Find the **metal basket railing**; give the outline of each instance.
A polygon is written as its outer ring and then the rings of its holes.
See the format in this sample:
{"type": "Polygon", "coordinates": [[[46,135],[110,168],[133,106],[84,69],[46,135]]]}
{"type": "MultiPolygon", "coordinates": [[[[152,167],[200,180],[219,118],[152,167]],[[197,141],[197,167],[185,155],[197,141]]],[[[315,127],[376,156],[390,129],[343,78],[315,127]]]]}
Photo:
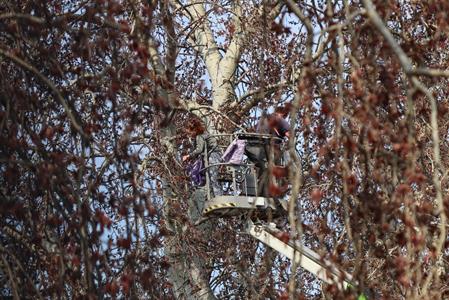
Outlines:
{"type": "MultiPolygon", "coordinates": [[[[207,195],[207,200],[211,200],[213,197],[210,174],[211,168],[217,168],[217,181],[223,192],[222,196],[259,196],[259,184],[257,174],[257,169],[254,163],[244,161],[240,164],[236,164],[223,162],[222,163],[210,164],[207,158],[209,151],[206,144],[205,151],[205,166],[203,170],[205,171],[207,195]]],[[[273,152],[274,147],[278,148],[281,153],[283,153],[284,144],[282,139],[268,134],[248,133],[235,133],[233,134],[217,134],[211,136],[217,139],[219,151],[222,154],[227,147],[231,144],[234,139],[242,139],[247,141],[248,143],[265,145],[267,150],[267,163],[274,161],[273,152]]],[[[284,161],[281,155],[281,159],[276,163],[283,165],[284,161]]]]}

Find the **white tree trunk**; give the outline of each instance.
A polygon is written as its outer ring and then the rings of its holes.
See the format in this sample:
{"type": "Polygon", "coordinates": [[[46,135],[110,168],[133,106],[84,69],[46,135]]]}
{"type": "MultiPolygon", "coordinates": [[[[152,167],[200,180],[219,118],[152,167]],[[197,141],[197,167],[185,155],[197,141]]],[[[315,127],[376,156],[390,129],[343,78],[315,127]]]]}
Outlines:
{"type": "MultiPolygon", "coordinates": [[[[233,88],[231,83],[241,54],[242,36],[241,24],[240,20],[241,14],[241,7],[239,1],[236,1],[234,7],[234,24],[236,29],[236,33],[231,42],[224,56],[221,55],[215,41],[208,21],[203,2],[189,3],[185,6],[181,6],[180,2],[174,0],[172,4],[185,13],[186,17],[190,18],[193,23],[200,24],[196,28],[190,42],[194,48],[202,57],[212,84],[212,103],[213,108],[218,109],[233,98],[233,88]]],[[[174,231],[175,235],[167,240],[167,245],[166,249],[167,253],[171,258],[172,263],[169,272],[175,295],[178,299],[215,299],[209,284],[209,274],[207,270],[207,262],[202,258],[198,256],[192,257],[178,256],[179,249],[174,246],[182,233],[182,229],[177,228],[171,224],[170,230],[174,231]]],[[[206,197],[205,190],[199,189],[193,193],[189,201],[189,218],[193,223],[200,217],[206,197]]],[[[211,224],[208,222],[199,228],[204,232],[205,238],[212,233],[211,224]]],[[[171,195],[166,191],[164,197],[167,201],[171,195]]],[[[168,133],[168,137],[172,137],[172,133],[168,133]]]]}

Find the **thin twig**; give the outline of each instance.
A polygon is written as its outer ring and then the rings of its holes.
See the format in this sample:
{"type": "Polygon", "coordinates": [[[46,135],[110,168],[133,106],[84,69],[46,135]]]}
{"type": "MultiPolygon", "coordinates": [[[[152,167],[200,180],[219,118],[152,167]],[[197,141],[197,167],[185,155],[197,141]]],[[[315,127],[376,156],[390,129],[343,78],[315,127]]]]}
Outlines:
{"type": "Polygon", "coordinates": [[[19,300],[20,298],[18,294],[18,288],[16,283],[14,279],[15,277],[13,274],[10,266],[4,255],[1,256],[4,265],[5,265],[10,281],[11,285],[11,287],[10,287],[12,291],[14,299],[17,300],[15,299],[19,300]]]}
{"type": "Polygon", "coordinates": [[[370,0],[362,0],[364,6],[366,10],[367,15],[376,28],[382,35],[390,46],[392,50],[397,56],[402,67],[407,74],[412,68],[411,62],[409,58],[396,41],[391,33],[388,28],[384,25],[383,21],[377,13],[373,4],[370,0]]]}
{"type": "Polygon", "coordinates": [[[414,68],[407,73],[410,75],[420,75],[432,77],[449,77],[449,70],[444,70],[428,68],[414,68]]]}
{"type": "Polygon", "coordinates": [[[210,106],[204,105],[197,105],[199,106],[194,106],[194,107],[190,109],[190,111],[201,110],[201,109],[205,109],[213,111],[213,112],[218,114],[229,121],[230,122],[235,126],[242,130],[245,130],[242,126],[238,124],[233,121],[227,116],[221,112],[214,108],[210,106]]]}
{"type": "Polygon", "coordinates": [[[402,67],[407,75],[411,76],[415,75],[436,76],[440,76],[449,77],[449,70],[443,70],[424,68],[414,68],[410,59],[396,41],[393,36],[380,17],[377,13],[373,4],[370,0],[362,0],[364,7],[365,5],[366,13],[369,18],[376,28],[383,36],[393,51],[397,56],[402,67]]]}
{"type": "MultiPolygon", "coordinates": [[[[300,214],[298,214],[298,220],[295,220],[295,212],[297,199],[299,195],[299,192],[303,184],[303,180],[302,167],[296,152],[296,139],[294,133],[289,140],[289,152],[296,166],[295,172],[290,171],[289,178],[293,180],[292,193],[289,200],[288,217],[291,228],[291,234],[293,238],[297,238],[297,235],[302,235],[303,230],[300,218],[300,214]]],[[[308,74],[313,60],[312,53],[314,32],[313,31],[313,27],[310,19],[304,15],[300,8],[291,0],[284,0],[284,2],[288,7],[300,20],[307,30],[305,55],[304,62],[302,66],[303,70],[299,74],[298,82],[302,82],[308,74]]],[[[296,89],[295,99],[294,99],[290,114],[291,116],[290,128],[294,128],[297,118],[301,96],[299,89],[296,89]]],[[[295,276],[292,276],[288,282],[289,297],[293,299],[296,288],[295,276]]],[[[292,274],[295,274],[297,266],[296,260],[294,260],[292,266],[292,274]]]]}
{"type": "Polygon", "coordinates": [[[416,88],[426,95],[431,104],[431,122],[433,150],[433,158],[435,162],[435,169],[433,172],[433,181],[436,192],[435,202],[437,207],[437,212],[440,217],[439,235],[434,244],[437,253],[435,253],[437,260],[432,269],[431,275],[427,276],[423,284],[421,297],[427,295],[427,291],[431,282],[434,278],[438,280],[438,272],[442,258],[442,254],[447,232],[445,226],[447,218],[445,214],[442,193],[441,180],[442,170],[438,124],[437,115],[438,117],[437,101],[430,91],[415,75],[440,76],[446,76],[447,71],[443,71],[430,69],[413,69],[411,60],[405,53],[394,39],[392,35],[379,16],[370,0],[361,0],[367,11],[368,16],[377,29],[384,37],[392,49],[398,57],[401,65],[407,75],[409,75],[409,79],[416,88]]]}
{"type": "Polygon", "coordinates": [[[73,126],[78,133],[84,138],[89,139],[89,138],[84,132],[81,126],[76,119],[76,118],[72,111],[60,92],[52,82],[34,67],[28,63],[14,55],[1,49],[0,50],[0,55],[1,55],[11,60],[24,69],[34,74],[46,85],[50,88],[53,93],[55,97],[63,107],[73,126]]]}
{"type": "Polygon", "coordinates": [[[9,19],[26,19],[32,22],[40,24],[44,24],[45,22],[45,20],[41,18],[34,16],[26,14],[18,13],[3,13],[5,14],[0,14],[0,20],[9,19]]]}

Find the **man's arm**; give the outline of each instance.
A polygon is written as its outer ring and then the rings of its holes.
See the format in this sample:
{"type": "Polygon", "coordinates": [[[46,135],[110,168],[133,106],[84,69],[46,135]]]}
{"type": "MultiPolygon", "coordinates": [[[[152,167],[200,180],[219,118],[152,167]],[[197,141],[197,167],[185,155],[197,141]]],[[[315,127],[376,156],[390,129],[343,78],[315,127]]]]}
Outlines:
{"type": "Polygon", "coordinates": [[[206,141],[203,135],[199,135],[197,136],[196,137],[196,148],[189,154],[189,158],[195,158],[200,155],[203,154],[205,146],[206,141]]]}
{"type": "Polygon", "coordinates": [[[290,138],[290,124],[283,118],[279,117],[278,130],[279,133],[281,133],[280,135],[281,137],[285,137],[290,138]]]}

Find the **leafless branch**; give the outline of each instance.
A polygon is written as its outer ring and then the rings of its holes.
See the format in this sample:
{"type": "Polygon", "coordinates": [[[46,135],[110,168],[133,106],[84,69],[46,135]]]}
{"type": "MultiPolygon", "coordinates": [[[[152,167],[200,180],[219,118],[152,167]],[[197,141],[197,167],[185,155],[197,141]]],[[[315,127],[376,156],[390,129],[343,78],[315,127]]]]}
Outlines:
{"type": "Polygon", "coordinates": [[[420,75],[432,77],[449,77],[449,70],[444,70],[428,68],[414,68],[407,73],[410,75],[420,75]]]}
{"type": "Polygon", "coordinates": [[[58,101],[63,107],[66,113],[70,120],[72,125],[79,134],[83,137],[87,139],[89,138],[84,132],[81,126],[78,122],[76,117],[58,89],[51,81],[35,68],[31,65],[23,60],[12,54],[1,49],[0,50],[0,54],[7,58],[11,60],[24,69],[34,74],[44,83],[49,87],[58,101]]]}
{"type": "Polygon", "coordinates": [[[447,218],[444,211],[444,205],[441,184],[441,177],[443,173],[440,152],[440,144],[437,118],[438,114],[437,101],[427,87],[414,76],[411,74],[417,74],[432,76],[446,76],[446,71],[433,70],[429,69],[421,69],[417,72],[413,69],[411,60],[397,43],[392,35],[379,16],[370,0],[362,0],[367,12],[368,16],[377,29],[384,37],[398,58],[403,69],[410,77],[411,83],[429,99],[431,104],[431,122],[432,132],[433,154],[433,158],[435,162],[435,169],[433,172],[433,182],[436,192],[435,203],[437,207],[437,212],[440,217],[439,236],[435,242],[436,256],[437,260],[432,269],[431,275],[427,276],[424,282],[422,290],[423,295],[427,295],[427,291],[430,283],[433,279],[438,280],[438,271],[440,267],[441,255],[444,249],[444,245],[446,238],[446,228],[445,226],[447,218]]]}
{"type": "Polygon", "coordinates": [[[4,255],[1,255],[2,261],[4,266],[5,266],[9,279],[11,285],[10,289],[11,288],[12,293],[15,300],[19,300],[20,298],[18,292],[18,288],[17,284],[15,280],[16,277],[13,273],[11,267],[6,258],[4,255]]]}
{"type": "Polygon", "coordinates": [[[382,35],[390,46],[392,50],[397,56],[402,67],[406,73],[410,72],[412,68],[412,64],[409,58],[396,41],[391,33],[385,25],[380,17],[377,13],[374,6],[370,0],[362,0],[364,6],[366,10],[366,13],[371,21],[377,29],[382,35]]]}
{"type": "Polygon", "coordinates": [[[230,122],[235,126],[243,130],[245,129],[240,125],[231,120],[230,118],[218,110],[210,106],[204,105],[198,105],[191,108],[190,111],[200,110],[204,109],[212,111],[217,114],[224,118],[230,122]]]}
{"type": "Polygon", "coordinates": [[[45,23],[45,20],[41,18],[34,16],[26,14],[18,13],[3,13],[5,14],[0,14],[0,20],[7,19],[25,19],[30,21],[34,23],[43,24],[45,23]]]}
{"type": "Polygon", "coordinates": [[[243,103],[246,99],[250,98],[252,99],[244,104],[242,108],[239,109],[239,114],[244,115],[250,111],[254,107],[263,99],[265,95],[271,93],[280,89],[287,86],[289,84],[285,81],[281,81],[281,82],[273,84],[263,87],[249,91],[238,99],[238,101],[231,104],[231,108],[236,108],[239,104],[243,103]]]}

